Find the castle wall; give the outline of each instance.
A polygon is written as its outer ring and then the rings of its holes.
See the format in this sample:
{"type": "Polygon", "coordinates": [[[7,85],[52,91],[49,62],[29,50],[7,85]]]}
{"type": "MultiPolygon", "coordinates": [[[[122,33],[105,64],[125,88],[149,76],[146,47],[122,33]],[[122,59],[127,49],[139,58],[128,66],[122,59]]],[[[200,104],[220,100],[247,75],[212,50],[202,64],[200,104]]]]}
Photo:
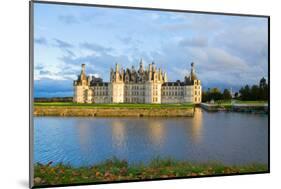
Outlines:
{"type": "Polygon", "coordinates": [[[109,88],[109,86],[107,85],[104,85],[100,86],[95,86],[91,87],[93,92],[92,95],[93,96],[92,99],[92,103],[110,103],[109,88]]]}
{"type": "Polygon", "coordinates": [[[184,97],[183,102],[186,103],[194,103],[194,89],[193,85],[189,85],[191,86],[184,86],[183,90],[184,94],[183,99],[184,97]]]}
{"type": "Polygon", "coordinates": [[[79,103],[152,103],[156,104],[165,103],[195,103],[197,104],[201,102],[202,91],[201,84],[194,73],[194,65],[192,62],[192,69],[189,77],[186,76],[184,82],[176,81],[178,82],[167,82],[167,75],[159,69],[157,70],[154,64],[150,64],[147,70],[143,70],[142,63],[138,72],[134,68],[125,70],[120,70],[117,63],[115,70],[111,69],[110,76],[110,83],[102,82],[102,79],[97,80],[97,78],[92,79],[91,77],[87,77],[85,73],[85,65],[82,65],[82,70],[76,81],[74,81],[74,96],[73,101],[79,103]]]}
{"type": "Polygon", "coordinates": [[[144,83],[138,83],[140,84],[132,83],[125,83],[124,88],[124,102],[127,103],[145,103],[145,94],[146,88],[144,83]]]}
{"type": "Polygon", "coordinates": [[[182,103],[184,102],[183,93],[183,86],[162,86],[162,99],[161,103],[182,103]]]}

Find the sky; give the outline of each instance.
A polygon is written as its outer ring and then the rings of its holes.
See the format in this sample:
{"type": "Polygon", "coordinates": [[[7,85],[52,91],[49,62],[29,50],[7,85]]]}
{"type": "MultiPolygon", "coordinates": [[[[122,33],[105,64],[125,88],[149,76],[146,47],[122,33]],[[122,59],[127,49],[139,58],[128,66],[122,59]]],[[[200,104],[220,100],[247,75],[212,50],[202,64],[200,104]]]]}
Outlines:
{"type": "Polygon", "coordinates": [[[34,12],[34,97],[64,97],[73,95],[73,81],[81,71],[81,64],[86,64],[86,73],[97,76],[102,77],[104,81],[109,81],[109,71],[117,63],[124,68],[138,67],[141,58],[146,68],[153,60],[156,66],[167,72],[169,81],[183,80],[190,72],[190,63],[194,61],[197,77],[201,80],[204,90],[210,87],[217,87],[238,90],[241,86],[257,84],[262,77],[268,78],[268,18],[190,13],[169,12],[150,10],[124,9],[66,5],[35,3],[34,12]]]}

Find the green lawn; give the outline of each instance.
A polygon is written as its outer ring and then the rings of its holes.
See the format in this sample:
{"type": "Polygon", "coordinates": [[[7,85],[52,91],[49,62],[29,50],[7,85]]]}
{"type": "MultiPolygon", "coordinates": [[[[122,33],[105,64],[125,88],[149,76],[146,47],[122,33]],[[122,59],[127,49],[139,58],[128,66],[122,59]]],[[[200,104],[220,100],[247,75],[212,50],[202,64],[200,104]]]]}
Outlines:
{"type": "Polygon", "coordinates": [[[34,103],[35,107],[61,107],[68,108],[66,107],[85,108],[190,108],[194,107],[194,104],[190,103],[182,104],[127,104],[123,103],[117,104],[86,104],[82,103],[64,102],[36,102],[34,103]]]}
{"type": "Polygon", "coordinates": [[[137,164],[139,165],[130,165],[125,161],[114,158],[93,166],[75,168],[68,165],[58,164],[53,166],[51,163],[44,165],[35,163],[34,176],[35,187],[37,186],[67,184],[96,182],[128,180],[154,179],[161,178],[190,177],[209,175],[219,175],[243,173],[265,172],[269,170],[267,164],[252,164],[240,166],[228,166],[218,163],[202,163],[202,164],[183,161],[178,161],[170,159],[161,159],[157,158],[153,160],[147,165],[137,164]]]}
{"type": "Polygon", "coordinates": [[[234,103],[241,104],[266,104],[269,102],[267,101],[237,101],[234,103]]]}

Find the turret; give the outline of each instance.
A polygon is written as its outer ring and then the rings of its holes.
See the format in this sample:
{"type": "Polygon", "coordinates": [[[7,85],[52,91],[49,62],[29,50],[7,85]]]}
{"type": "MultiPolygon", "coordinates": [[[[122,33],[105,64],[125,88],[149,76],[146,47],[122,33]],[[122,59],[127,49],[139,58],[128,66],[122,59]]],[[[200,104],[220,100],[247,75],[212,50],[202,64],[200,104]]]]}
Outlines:
{"type": "Polygon", "coordinates": [[[153,71],[152,70],[152,66],[153,65],[149,64],[149,72],[153,71]]]}
{"type": "Polygon", "coordinates": [[[167,73],[165,71],[164,76],[164,82],[168,82],[167,73]]]}
{"type": "Polygon", "coordinates": [[[148,71],[148,81],[151,81],[152,79],[152,66],[153,65],[149,64],[148,71]]]}
{"type": "Polygon", "coordinates": [[[90,102],[88,103],[92,102],[91,96],[91,92],[92,92],[89,88],[91,82],[92,76],[89,76],[87,77],[85,69],[85,64],[82,64],[81,67],[81,73],[76,81],[74,81],[74,94],[73,101],[76,102],[81,103],[90,102]]]}
{"type": "Polygon", "coordinates": [[[114,76],[114,72],[112,67],[110,70],[110,82],[112,82],[114,76]]]}
{"type": "Polygon", "coordinates": [[[81,67],[81,72],[80,77],[81,81],[88,79],[86,77],[85,67],[85,64],[82,64],[81,67]]]}

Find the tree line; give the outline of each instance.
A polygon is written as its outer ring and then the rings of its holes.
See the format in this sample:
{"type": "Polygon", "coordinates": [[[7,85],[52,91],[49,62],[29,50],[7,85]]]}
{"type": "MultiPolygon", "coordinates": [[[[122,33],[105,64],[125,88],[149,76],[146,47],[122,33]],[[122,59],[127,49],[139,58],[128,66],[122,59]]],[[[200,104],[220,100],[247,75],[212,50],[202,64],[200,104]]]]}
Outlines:
{"type": "Polygon", "coordinates": [[[38,97],[36,98],[35,96],[34,101],[35,102],[71,102],[73,101],[73,97],[53,97],[49,98],[43,97],[38,97]]]}
{"type": "Polygon", "coordinates": [[[222,93],[219,88],[211,88],[210,90],[210,88],[205,92],[204,90],[202,93],[202,100],[203,102],[207,102],[213,100],[215,101],[220,100],[228,100],[232,99],[232,97],[230,91],[228,89],[224,89],[224,90],[222,93]]]}
{"type": "MultiPolygon", "coordinates": [[[[239,92],[237,92],[234,94],[234,98],[236,99],[243,100],[268,100],[268,86],[267,82],[265,78],[262,78],[259,83],[259,85],[255,85],[249,86],[251,85],[246,85],[239,90],[239,92]]],[[[207,102],[213,100],[215,101],[220,100],[228,100],[232,99],[232,95],[230,91],[228,89],[224,89],[222,93],[219,88],[208,88],[208,90],[202,92],[202,100],[203,102],[207,102]]]]}
{"type": "Polygon", "coordinates": [[[265,78],[262,78],[260,81],[259,85],[253,85],[251,86],[247,85],[241,88],[239,91],[240,94],[239,99],[244,100],[268,100],[268,86],[267,82],[265,78]]]}

